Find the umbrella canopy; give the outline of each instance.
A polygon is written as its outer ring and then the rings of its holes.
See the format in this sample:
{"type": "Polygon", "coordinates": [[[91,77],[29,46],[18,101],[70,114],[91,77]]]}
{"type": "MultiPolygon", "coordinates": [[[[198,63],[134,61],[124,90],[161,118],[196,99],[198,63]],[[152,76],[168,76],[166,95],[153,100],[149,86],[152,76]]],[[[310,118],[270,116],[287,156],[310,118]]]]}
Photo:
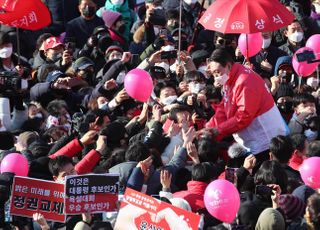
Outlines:
{"type": "Polygon", "coordinates": [[[252,33],[274,31],[284,27],[292,22],[295,18],[293,14],[283,5],[277,0],[217,0],[209,6],[209,7],[199,21],[206,29],[211,30],[218,31],[225,34],[228,33],[245,33],[247,34],[252,33]]]}
{"type": "Polygon", "coordinates": [[[0,0],[1,5],[0,6],[0,24],[4,24],[13,27],[25,29],[30,30],[37,30],[49,25],[51,22],[51,16],[49,11],[45,4],[40,0],[0,0]]]}

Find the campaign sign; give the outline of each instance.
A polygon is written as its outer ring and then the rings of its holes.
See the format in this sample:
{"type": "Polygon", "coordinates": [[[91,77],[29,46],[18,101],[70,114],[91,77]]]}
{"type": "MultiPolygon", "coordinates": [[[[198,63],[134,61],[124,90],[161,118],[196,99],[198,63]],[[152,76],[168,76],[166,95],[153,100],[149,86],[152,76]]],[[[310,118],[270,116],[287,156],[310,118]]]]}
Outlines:
{"type": "Polygon", "coordinates": [[[99,213],[111,211],[116,211],[117,207],[116,205],[118,200],[119,182],[119,174],[87,174],[85,175],[81,175],[67,176],[65,182],[65,204],[66,206],[65,213],[69,215],[75,215],[88,212],[93,213],[99,213]]]}
{"type": "Polygon", "coordinates": [[[200,221],[200,216],[192,212],[187,211],[174,206],[156,199],[152,197],[136,191],[127,187],[116,222],[114,229],[116,230],[137,229],[150,229],[161,230],[174,229],[172,230],[182,229],[187,230],[198,229],[200,221]]]}
{"type": "Polygon", "coordinates": [[[26,177],[15,176],[13,182],[11,198],[10,205],[10,214],[13,215],[27,217],[32,217],[34,213],[39,213],[43,214],[46,220],[58,222],[65,222],[64,207],[64,185],[50,181],[43,180],[26,177]]]}

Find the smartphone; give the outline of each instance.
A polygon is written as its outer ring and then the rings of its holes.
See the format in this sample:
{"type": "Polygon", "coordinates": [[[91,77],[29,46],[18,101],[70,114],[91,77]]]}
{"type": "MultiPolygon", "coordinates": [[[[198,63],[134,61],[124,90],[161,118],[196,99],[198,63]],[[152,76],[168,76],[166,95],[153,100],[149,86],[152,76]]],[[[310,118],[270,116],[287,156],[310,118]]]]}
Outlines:
{"type": "Polygon", "coordinates": [[[64,40],[65,46],[65,50],[68,50],[73,53],[75,51],[76,47],[76,39],[73,37],[66,37],[64,40]]]}
{"type": "Polygon", "coordinates": [[[177,58],[177,50],[173,50],[171,51],[162,51],[161,54],[161,59],[173,59],[177,58]]]}
{"type": "Polygon", "coordinates": [[[231,183],[235,183],[236,172],[238,168],[233,168],[227,167],[225,170],[225,179],[231,182],[231,183]]]}
{"type": "Polygon", "coordinates": [[[271,197],[269,196],[273,195],[273,191],[272,188],[269,187],[265,185],[257,185],[255,189],[255,194],[258,195],[264,196],[267,197],[271,197]]]}

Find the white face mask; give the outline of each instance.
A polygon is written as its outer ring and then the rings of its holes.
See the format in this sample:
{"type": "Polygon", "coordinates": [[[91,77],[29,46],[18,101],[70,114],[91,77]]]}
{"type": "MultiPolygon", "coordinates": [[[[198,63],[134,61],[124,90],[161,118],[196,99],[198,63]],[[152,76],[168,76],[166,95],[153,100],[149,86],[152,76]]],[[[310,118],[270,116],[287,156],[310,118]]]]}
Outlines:
{"type": "Polygon", "coordinates": [[[188,5],[194,4],[198,1],[196,0],[184,0],[184,2],[188,5]]]}
{"type": "Polygon", "coordinates": [[[207,79],[207,71],[206,73],[207,69],[207,66],[200,66],[198,69],[199,73],[200,71],[207,79]]]}
{"type": "Polygon", "coordinates": [[[191,93],[197,94],[202,90],[205,88],[205,84],[195,83],[191,82],[190,84],[189,82],[189,89],[191,93]]]}
{"type": "Polygon", "coordinates": [[[124,80],[126,74],[125,71],[122,71],[122,73],[121,71],[117,77],[116,82],[118,84],[123,84],[124,80]]]}
{"type": "Polygon", "coordinates": [[[300,32],[296,31],[296,32],[288,36],[290,37],[288,37],[291,41],[296,42],[301,42],[304,37],[304,33],[302,32],[300,32]]]}
{"type": "Polygon", "coordinates": [[[0,132],[6,131],[6,128],[3,126],[0,127],[0,132]]]}
{"type": "Polygon", "coordinates": [[[307,85],[308,85],[313,88],[317,88],[319,84],[319,79],[318,78],[310,77],[307,79],[307,85]]]}
{"type": "Polygon", "coordinates": [[[229,79],[229,75],[225,73],[224,74],[214,78],[214,82],[215,86],[220,85],[224,86],[228,80],[229,79]]]}
{"type": "Polygon", "coordinates": [[[114,5],[122,5],[124,2],[124,0],[111,0],[111,3],[114,5]]]}
{"type": "Polygon", "coordinates": [[[318,138],[318,133],[317,131],[313,131],[309,129],[307,130],[306,131],[305,129],[304,134],[309,142],[312,141],[316,140],[317,136],[318,138]]]}
{"type": "Polygon", "coordinates": [[[102,110],[107,110],[107,108],[108,102],[104,102],[106,103],[98,104],[98,108],[102,110]]]}
{"type": "Polygon", "coordinates": [[[164,46],[162,50],[165,51],[171,51],[175,50],[174,46],[170,45],[165,45],[167,46],[164,46]]]}
{"type": "Polygon", "coordinates": [[[169,64],[166,63],[166,62],[163,62],[155,64],[155,66],[159,66],[165,69],[166,73],[169,73],[169,68],[170,68],[169,64]]]}
{"type": "Polygon", "coordinates": [[[171,96],[169,96],[161,100],[162,104],[165,105],[169,105],[173,103],[177,98],[177,96],[175,95],[171,96]]]}
{"type": "Polygon", "coordinates": [[[39,118],[43,118],[43,117],[42,113],[38,113],[34,115],[34,117],[39,118]]]}
{"type": "Polygon", "coordinates": [[[5,47],[1,49],[0,50],[0,58],[9,58],[12,54],[13,50],[12,47],[5,47]]]}
{"type": "Polygon", "coordinates": [[[271,38],[267,38],[269,39],[263,39],[262,48],[265,49],[269,47],[271,43],[271,38]]]}

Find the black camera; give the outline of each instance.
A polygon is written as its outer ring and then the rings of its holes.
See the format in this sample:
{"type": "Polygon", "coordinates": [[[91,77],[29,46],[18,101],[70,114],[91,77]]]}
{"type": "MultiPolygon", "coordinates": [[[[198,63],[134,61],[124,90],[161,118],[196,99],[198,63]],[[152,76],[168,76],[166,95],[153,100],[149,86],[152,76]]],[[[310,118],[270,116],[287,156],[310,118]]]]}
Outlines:
{"type": "Polygon", "coordinates": [[[0,91],[1,93],[6,92],[16,92],[23,89],[27,89],[28,85],[26,80],[22,79],[18,74],[17,72],[7,71],[4,71],[0,72],[0,91]]]}
{"type": "Polygon", "coordinates": [[[316,57],[313,51],[305,50],[305,51],[301,53],[297,53],[296,55],[298,62],[303,62],[307,61],[309,63],[316,62],[316,57]]]}
{"type": "Polygon", "coordinates": [[[304,121],[304,127],[307,129],[309,129],[313,131],[318,131],[320,128],[320,118],[319,116],[315,116],[311,115],[311,116],[306,117],[304,121]]]}
{"type": "Polygon", "coordinates": [[[177,58],[177,50],[173,50],[171,51],[162,51],[161,54],[161,59],[173,59],[177,58]]]}

